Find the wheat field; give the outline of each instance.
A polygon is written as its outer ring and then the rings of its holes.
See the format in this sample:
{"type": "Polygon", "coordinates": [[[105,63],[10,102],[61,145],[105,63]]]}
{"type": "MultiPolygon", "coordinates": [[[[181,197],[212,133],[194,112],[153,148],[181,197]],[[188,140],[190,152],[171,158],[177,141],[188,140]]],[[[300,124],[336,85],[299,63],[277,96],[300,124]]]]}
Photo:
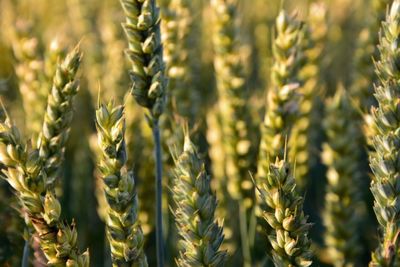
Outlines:
{"type": "Polygon", "coordinates": [[[400,0],[101,0],[0,0],[0,266],[137,267],[158,266],[203,267],[292,267],[323,266],[346,267],[400,267],[400,0]]]}

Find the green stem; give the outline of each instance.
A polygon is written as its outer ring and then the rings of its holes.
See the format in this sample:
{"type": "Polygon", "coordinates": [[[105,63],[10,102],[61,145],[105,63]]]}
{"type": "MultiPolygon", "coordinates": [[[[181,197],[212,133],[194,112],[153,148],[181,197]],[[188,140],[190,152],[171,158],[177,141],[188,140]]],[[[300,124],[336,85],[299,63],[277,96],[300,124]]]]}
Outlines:
{"type": "Polygon", "coordinates": [[[256,231],[257,223],[257,218],[255,214],[255,207],[256,209],[255,205],[251,211],[249,222],[249,228],[248,232],[249,238],[249,246],[251,250],[254,247],[256,231]]]}
{"type": "Polygon", "coordinates": [[[162,218],[162,167],[161,146],[159,126],[159,123],[157,119],[154,118],[152,127],[153,131],[153,135],[155,148],[156,172],[156,205],[156,243],[157,265],[159,267],[164,267],[164,252],[163,241],[162,218]]]}
{"type": "Polygon", "coordinates": [[[240,228],[241,242],[243,258],[244,263],[243,266],[246,267],[250,267],[251,265],[251,256],[249,242],[248,238],[247,223],[247,212],[246,208],[245,208],[242,200],[239,200],[238,205],[239,203],[239,218],[240,228]]]}
{"type": "Polygon", "coordinates": [[[29,246],[30,246],[29,242],[29,238],[28,237],[25,241],[23,252],[22,263],[21,262],[21,267],[28,267],[29,265],[29,253],[30,255],[29,246]]]}

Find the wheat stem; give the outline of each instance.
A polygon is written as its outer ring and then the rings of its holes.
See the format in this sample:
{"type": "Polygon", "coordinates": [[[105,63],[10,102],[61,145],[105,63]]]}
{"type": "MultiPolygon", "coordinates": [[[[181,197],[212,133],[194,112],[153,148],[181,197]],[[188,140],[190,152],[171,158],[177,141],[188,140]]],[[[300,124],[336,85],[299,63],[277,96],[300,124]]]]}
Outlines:
{"type": "Polygon", "coordinates": [[[28,267],[29,265],[29,260],[30,248],[29,239],[28,237],[25,241],[24,245],[23,254],[22,260],[21,267],[28,267]]]}
{"type": "Polygon", "coordinates": [[[154,120],[152,129],[153,131],[153,136],[155,144],[155,155],[156,163],[155,161],[156,167],[155,171],[156,179],[156,248],[158,262],[157,260],[157,266],[160,267],[164,266],[164,244],[163,240],[162,217],[162,165],[161,144],[159,126],[158,120],[154,120]]]}
{"type": "Polygon", "coordinates": [[[243,257],[244,261],[243,266],[248,267],[250,267],[252,262],[251,255],[249,239],[250,235],[248,229],[248,225],[247,210],[245,204],[243,200],[238,203],[239,207],[239,220],[240,234],[242,250],[243,257]]]}

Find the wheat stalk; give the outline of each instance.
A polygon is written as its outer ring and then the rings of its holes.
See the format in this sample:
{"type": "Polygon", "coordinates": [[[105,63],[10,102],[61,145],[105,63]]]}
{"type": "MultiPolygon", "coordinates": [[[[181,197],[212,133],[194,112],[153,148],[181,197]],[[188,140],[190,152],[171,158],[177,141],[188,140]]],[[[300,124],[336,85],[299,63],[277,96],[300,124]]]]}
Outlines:
{"type": "Polygon", "coordinates": [[[164,72],[163,51],[161,42],[160,29],[159,10],[156,6],[155,0],[121,0],[121,4],[124,10],[126,21],[123,25],[128,41],[129,46],[126,52],[132,64],[132,68],[130,75],[133,82],[132,93],[138,104],[148,109],[150,113],[151,124],[153,132],[153,138],[155,146],[155,158],[156,166],[155,170],[156,182],[156,233],[157,263],[159,267],[164,266],[164,256],[162,226],[162,166],[161,145],[159,125],[159,118],[162,113],[165,100],[165,96],[166,80],[164,76],[164,72]]]}
{"type": "Polygon", "coordinates": [[[400,193],[398,183],[400,172],[398,165],[400,144],[398,135],[400,118],[398,115],[399,104],[398,100],[400,96],[399,83],[400,71],[397,62],[400,57],[398,39],[400,35],[400,0],[395,0],[392,5],[382,26],[379,48],[380,58],[376,65],[376,72],[381,82],[375,88],[375,96],[378,103],[378,107],[372,109],[372,117],[377,130],[377,135],[373,137],[372,142],[374,149],[370,154],[370,165],[374,175],[371,184],[371,190],[374,196],[374,210],[380,226],[382,238],[377,249],[372,256],[371,266],[396,266],[400,264],[400,247],[399,240],[400,226],[398,204],[397,205],[400,193]]]}
{"type": "Polygon", "coordinates": [[[227,252],[219,250],[224,238],[223,233],[223,229],[216,221],[214,214],[217,207],[217,201],[211,190],[210,181],[210,177],[206,172],[204,164],[199,155],[194,145],[186,132],[183,152],[175,160],[173,195],[176,208],[173,212],[176,222],[179,234],[181,238],[180,243],[180,254],[176,262],[178,266],[186,267],[197,266],[224,266],[227,256],[227,252]]]}
{"type": "Polygon", "coordinates": [[[324,121],[324,126],[327,137],[327,141],[323,146],[322,158],[323,162],[327,167],[327,184],[325,200],[325,209],[323,213],[323,220],[326,228],[325,237],[325,243],[328,249],[329,256],[335,266],[355,266],[361,251],[359,230],[360,224],[360,215],[358,211],[361,206],[359,189],[353,186],[360,183],[360,174],[359,165],[361,152],[358,148],[358,143],[352,141],[355,136],[359,135],[359,125],[351,120],[357,115],[344,89],[340,87],[333,98],[326,101],[326,115],[324,121]]]}
{"type": "Polygon", "coordinates": [[[113,266],[148,266],[146,257],[143,250],[144,238],[138,219],[138,204],[133,173],[126,169],[127,154],[125,140],[124,136],[125,132],[125,125],[124,110],[123,106],[116,106],[111,102],[107,105],[103,105],[99,106],[96,112],[96,123],[98,135],[98,143],[102,152],[101,158],[99,164],[99,168],[103,176],[104,190],[107,202],[107,213],[106,217],[107,233],[107,237],[110,243],[113,266]]]}

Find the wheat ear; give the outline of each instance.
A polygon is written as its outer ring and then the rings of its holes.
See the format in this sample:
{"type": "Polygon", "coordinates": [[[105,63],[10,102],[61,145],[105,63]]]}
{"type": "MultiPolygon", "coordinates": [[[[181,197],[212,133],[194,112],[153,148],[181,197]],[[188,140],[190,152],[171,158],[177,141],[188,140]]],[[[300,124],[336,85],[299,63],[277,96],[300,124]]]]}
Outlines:
{"type": "Polygon", "coordinates": [[[6,167],[3,172],[9,184],[14,188],[22,206],[39,238],[40,246],[48,261],[48,266],[68,266],[89,267],[89,256],[88,251],[82,254],[78,253],[77,234],[75,223],[69,224],[61,220],[61,206],[54,194],[52,189],[47,186],[47,177],[46,172],[37,149],[30,149],[22,143],[20,135],[17,128],[10,123],[9,118],[5,122],[0,124],[0,157],[1,161],[6,167]]]}
{"type": "Polygon", "coordinates": [[[38,141],[39,155],[43,162],[43,166],[47,175],[46,182],[48,186],[53,187],[58,175],[60,166],[63,160],[65,147],[69,134],[69,129],[73,115],[73,100],[78,91],[79,86],[79,82],[75,77],[80,65],[81,59],[81,54],[77,46],[59,63],[53,79],[53,85],[48,96],[47,107],[44,119],[43,127],[38,141]]]}
{"type": "Polygon", "coordinates": [[[292,175],[292,170],[289,163],[284,160],[279,160],[277,157],[275,163],[270,163],[266,177],[257,180],[257,187],[259,191],[262,205],[263,217],[272,229],[271,233],[267,228],[268,238],[272,247],[271,253],[275,266],[283,267],[286,266],[310,266],[312,263],[311,259],[312,255],[310,248],[311,241],[308,237],[308,230],[312,224],[307,223],[307,217],[303,212],[303,200],[296,191],[295,179],[292,175]]]}
{"type": "Polygon", "coordinates": [[[285,11],[281,11],[276,20],[276,37],[273,46],[274,65],[271,70],[271,77],[272,85],[268,92],[267,107],[264,122],[261,128],[261,139],[258,163],[258,177],[264,177],[268,171],[269,167],[269,159],[275,159],[276,157],[283,158],[284,154],[285,140],[289,135],[293,122],[294,117],[296,116],[299,104],[298,94],[299,82],[298,72],[300,63],[299,46],[301,28],[301,24],[293,17],[287,15],[285,11]]]}
{"type": "Polygon", "coordinates": [[[360,177],[361,173],[359,169],[360,155],[358,143],[352,141],[355,136],[359,135],[359,126],[356,120],[351,120],[357,116],[351,102],[343,87],[340,87],[333,98],[328,99],[326,103],[326,113],[324,121],[324,126],[327,138],[327,142],[323,145],[322,160],[327,167],[327,183],[325,199],[325,208],[323,214],[323,220],[326,230],[324,238],[331,260],[335,266],[355,266],[359,255],[361,251],[359,230],[360,226],[360,215],[361,199],[360,190],[353,185],[360,184],[360,177]]]}
{"type": "Polygon", "coordinates": [[[299,77],[302,82],[302,86],[298,89],[301,96],[297,118],[294,124],[289,142],[289,159],[296,159],[296,167],[295,171],[296,183],[301,191],[305,189],[309,179],[309,170],[315,163],[315,151],[318,151],[316,141],[318,138],[319,117],[315,116],[318,98],[321,94],[321,67],[326,37],[328,32],[326,19],[327,11],[326,6],[322,4],[312,4],[310,7],[309,16],[307,20],[308,24],[304,27],[301,44],[304,55],[302,59],[304,63],[299,71],[299,77]]]}
{"type": "Polygon", "coordinates": [[[400,52],[398,40],[400,35],[400,0],[395,0],[392,5],[382,26],[379,48],[380,59],[376,64],[376,72],[379,78],[380,82],[375,88],[375,96],[378,103],[378,107],[372,109],[372,117],[377,130],[377,135],[372,138],[373,150],[370,154],[370,165],[374,175],[371,184],[371,190],[375,199],[374,204],[374,210],[380,226],[382,237],[378,247],[372,256],[371,266],[396,266],[400,265],[400,223],[399,219],[400,213],[398,207],[400,191],[399,181],[400,169],[398,164],[400,156],[400,139],[398,134],[400,127],[400,117],[398,114],[400,93],[399,86],[400,69],[397,63],[400,58],[400,52]]]}
{"type": "Polygon", "coordinates": [[[107,225],[107,237],[110,243],[113,266],[148,266],[146,257],[143,250],[144,238],[138,219],[138,203],[133,172],[126,169],[127,153],[124,135],[125,135],[125,123],[124,110],[123,106],[114,106],[111,101],[108,105],[103,105],[99,106],[96,112],[96,123],[98,135],[98,143],[102,153],[100,161],[98,165],[104,182],[104,191],[107,202],[106,227],[107,225]]]}
{"type": "Polygon", "coordinates": [[[217,85],[219,114],[221,119],[221,126],[223,137],[223,145],[225,153],[225,161],[224,166],[227,177],[227,187],[230,197],[235,200],[237,205],[239,205],[238,215],[240,219],[240,237],[243,257],[245,266],[251,266],[251,256],[248,231],[248,220],[249,210],[252,206],[254,197],[254,189],[249,174],[252,165],[251,154],[251,144],[249,132],[249,116],[247,106],[248,92],[244,75],[243,63],[239,53],[239,47],[237,42],[239,29],[237,25],[236,17],[238,1],[234,0],[212,0],[211,4],[215,18],[214,23],[213,40],[214,54],[215,52],[214,65],[217,85]]]}
{"type": "Polygon", "coordinates": [[[179,234],[181,238],[180,243],[181,248],[179,257],[176,261],[178,266],[186,267],[199,266],[224,266],[227,256],[227,252],[219,250],[224,238],[223,233],[223,229],[216,221],[214,214],[217,207],[217,201],[211,190],[210,184],[211,180],[205,169],[204,163],[200,158],[194,145],[190,140],[188,133],[186,133],[183,152],[179,157],[175,159],[174,180],[174,184],[172,189],[174,202],[177,208],[173,211],[175,218],[179,234]]]}
{"type": "Polygon", "coordinates": [[[40,51],[40,44],[38,38],[31,36],[32,26],[28,22],[18,21],[13,42],[13,48],[15,57],[17,61],[16,72],[19,82],[19,86],[25,115],[27,135],[32,135],[36,138],[39,135],[43,121],[43,116],[45,111],[47,95],[48,95],[49,89],[43,88],[42,84],[45,82],[44,69],[44,65],[40,51]]]}
{"type": "Polygon", "coordinates": [[[129,46],[126,52],[132,64],[132,68],[130,75],[133,82],[132,93],[139,105],[149,109],[152,118],[158,119],[162,113],[165,100],[164,98],[165,94],[166,80],[164,76],[164,72],[163,51],[161,41],[160,30],[159,9],[156,7],[155,0],[122,0],[120,1],[125,13],[126,21],[123,25],[128,41],[129,46]]]}
{"type": "Polygon", "coordinates": [[[167,67],[166,72],[169,80],[168,85],[168,108],[170,112],[174,112],[175,114],[184,118],[191,124],[195,123],[195,119],[200,109],[199,93],[196,89],[195,82],[194,72],[196,61],[195,49],[196,45],[196,27],[194,23],[194,18],[193,14],[195,4],[190,0],[171,0],[163,10],[162,14],[162,34],[164,49],[164,57],[167,67]]]}

